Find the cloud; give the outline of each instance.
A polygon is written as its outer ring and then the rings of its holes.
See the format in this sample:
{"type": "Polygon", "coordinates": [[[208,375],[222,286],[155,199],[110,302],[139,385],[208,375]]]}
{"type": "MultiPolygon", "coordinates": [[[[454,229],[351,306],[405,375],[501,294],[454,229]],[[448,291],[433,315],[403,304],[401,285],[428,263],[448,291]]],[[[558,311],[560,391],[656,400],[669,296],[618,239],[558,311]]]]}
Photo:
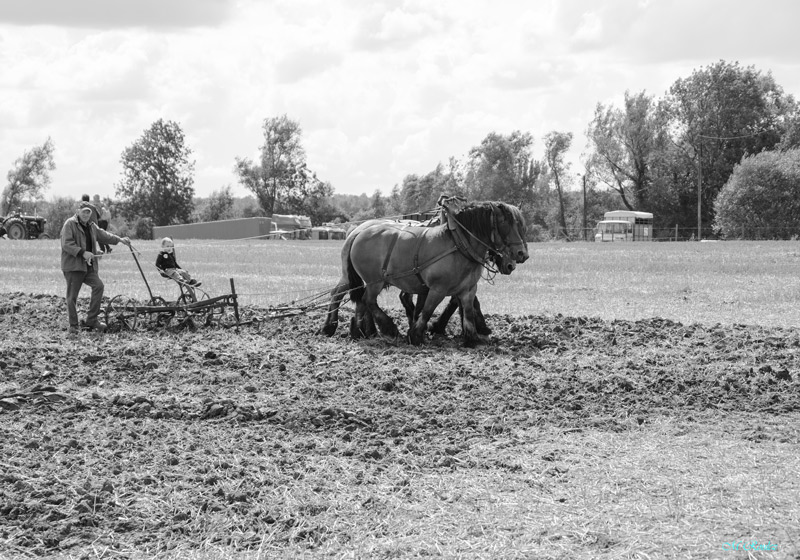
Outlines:
{"type": "Polygon", "coordinates": [[[425,37],[443,32],[447,27],[447,19],[434,12],[420,10],[396,8],[384,11],[380,10],[381,4],[375,4],[374,10],[361,20],[355,33],[354,46],[358,49],[371,51],[395,48],[407,49],[414,43],[425,37]]]}
{"type": "Polygon", "coordinates": [[[534,151],[539,158],[544,134],[553,130],[574,133],[574,149],[583,149],[583,133],[598,102],[620,104],[625,90],[662,94],[674,81],[722,58],[774,73],[777,82],[798,96],[800,69],[792,25],[800,15],[800,2],[771,0],[757,10],[741,0],[586,0],[490,3],[481,0],[203,0],[0,0],[0,152],[8,163],[25,150],[51,136],[56,144],[58,170],[53,182],[54,194],[89,191],[107,195],[120,172],[119,154],[159,117],[181,123],[197,160],[195,188],[201,197],[236,179],[232,171],[234,157],[254,157],[263,141],[262,120],[284,114],[301,125],[309,165],[340,193],[387,191],[409,173],[424,174],[451,156],[462,157],[489,133],[530,132],[536,140],[534,151]]]}
{"type": "Polygon", "coordinates": [[[232,7],[232,0],[33,0],[15,1],[11,0],[0,2],[0,23],[25,26],[38,25],[49,25],[84,28],[123,28],[132,27],[177,28],[219,25],[229,17],[232,7]]]}
{"type": "Polygon", "coordinates": [[[307,77],[332,69],[342,61],[342,54],[328,51],[322,47],[313,48],[297,50],[283,57],[276,65],[276,76],[279,83],[288,84],[297,82],[307,77]]]}

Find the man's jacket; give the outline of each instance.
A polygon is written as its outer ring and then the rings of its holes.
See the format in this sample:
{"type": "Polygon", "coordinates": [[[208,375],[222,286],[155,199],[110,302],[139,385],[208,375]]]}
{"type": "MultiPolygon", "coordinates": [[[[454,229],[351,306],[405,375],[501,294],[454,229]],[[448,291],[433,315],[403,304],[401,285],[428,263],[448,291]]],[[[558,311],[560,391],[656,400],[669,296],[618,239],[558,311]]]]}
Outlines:
{"type": "MultiPolygon", "coordinates": [[[[87,238],[76,214],[65,221],[61,233],[61,269],[65,272],[87,271],[88,267],[81,255],[87,250],[97,255],[97,242],[115,246],[121,242],[121,238],[98,227],[93,221],[89,223],[92,243],[92,247],[87,247],[87,238]]],[[[92,258],[92,267],[96,273],[99,269],[99,259],[92,258]]]]}

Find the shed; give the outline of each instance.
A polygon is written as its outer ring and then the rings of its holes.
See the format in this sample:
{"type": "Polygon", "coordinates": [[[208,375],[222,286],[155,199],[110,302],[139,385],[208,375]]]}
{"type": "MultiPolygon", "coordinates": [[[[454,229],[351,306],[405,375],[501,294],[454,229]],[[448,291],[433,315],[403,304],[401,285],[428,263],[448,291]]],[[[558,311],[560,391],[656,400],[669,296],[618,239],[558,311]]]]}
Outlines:
{"type": "Polygon", "coordinates": [[[274,238],[279,236],[277,225],[272,219],[264,217],[245,218],[164,226],[154,226],[153,231],[154,238],[162,238],[168,236],[174,239],[234,239],[257,238],[274,238]]]}

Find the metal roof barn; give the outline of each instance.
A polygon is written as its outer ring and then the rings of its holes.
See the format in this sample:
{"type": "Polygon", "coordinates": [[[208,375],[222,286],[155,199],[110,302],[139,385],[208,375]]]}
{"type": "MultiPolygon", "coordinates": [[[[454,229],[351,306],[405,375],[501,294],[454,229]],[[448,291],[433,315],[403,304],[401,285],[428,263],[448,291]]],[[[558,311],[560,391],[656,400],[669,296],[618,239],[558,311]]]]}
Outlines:
{"type": "Polygon", "coordinates": [[[155,226],[152,233],[156,239],[168,236],[174,239],[225,239],[268,238],[278,238],[280,234],[276,223],[271,218],[263,217],[246,218],[163,226],[155,226]]]}

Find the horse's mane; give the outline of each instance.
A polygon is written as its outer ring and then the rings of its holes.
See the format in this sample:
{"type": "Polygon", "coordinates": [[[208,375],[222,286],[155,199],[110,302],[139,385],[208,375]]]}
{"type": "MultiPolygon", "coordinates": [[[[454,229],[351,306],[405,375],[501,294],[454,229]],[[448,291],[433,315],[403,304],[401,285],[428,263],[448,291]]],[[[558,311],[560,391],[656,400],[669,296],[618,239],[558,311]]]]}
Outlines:
{"type": "Polygon", "coordinates": [[[460,213],[456,214],[456,218],[463,227],[471,232],[478,237],[489,238],[492,234],[492,215],[493,211],[491,202],[486,201],[482,202],[473,202],[464,207],[460,213]]]}
{"type": "Polygon", "coordinates": [[[519,208],[513,205],[506,204],[501,202],[499,205],[504,213],[510,213],[513,222],[515,222],[521,230],[523,237],[527,229],[525,220],[519,208]]]}

